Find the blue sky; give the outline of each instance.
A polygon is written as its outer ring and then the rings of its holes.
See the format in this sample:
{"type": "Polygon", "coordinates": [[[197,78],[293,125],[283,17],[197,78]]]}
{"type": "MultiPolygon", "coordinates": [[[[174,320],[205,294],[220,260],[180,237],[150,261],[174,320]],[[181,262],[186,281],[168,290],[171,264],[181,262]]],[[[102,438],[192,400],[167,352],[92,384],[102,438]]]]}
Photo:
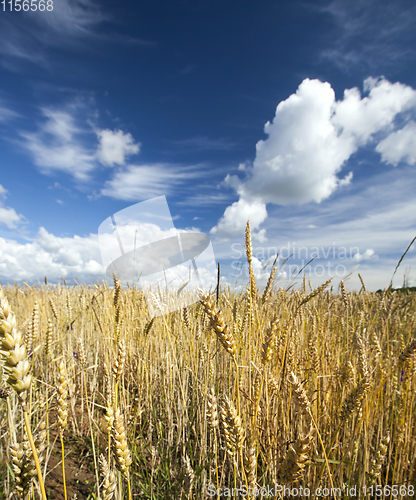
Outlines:
{"type": "MultiPolygon", "coordinates": [[[[254,266],[260,285],[266,281],[275,253],[280,253],[278,281],[282,287],[291,284],[299,269],[315,256],[305,273],[315,287],[333,275],[335,285],[347,275],[349,289],[359,289],[358,271],[370,291],[387,286],[399,258],[416,233],[416,32],[416,4],[412,1],[351,0],[299,1],[134,1],[54,0],[53,11],[34,12],[0,11],[0,282],[37,282],[47,275],[50,282],[57,283],[63,275],[67,281],[93,282],[105,278],[97,234],[99,225],[112,214],[140,202],[165,194],[177,229],[200,231],[210,236],[216,259],[221,262],[223,282],[239,286],[246,282],[245,272],[239,272],[245,225],[249,218],[253,229],[254,266]],[[284,257],[292,255],[282,268],[284,257]]],[[[415,252],[412,247],[396,276],[395,285],[401,286],[405,274],[410,284],[415,283],[415,252]]]]}

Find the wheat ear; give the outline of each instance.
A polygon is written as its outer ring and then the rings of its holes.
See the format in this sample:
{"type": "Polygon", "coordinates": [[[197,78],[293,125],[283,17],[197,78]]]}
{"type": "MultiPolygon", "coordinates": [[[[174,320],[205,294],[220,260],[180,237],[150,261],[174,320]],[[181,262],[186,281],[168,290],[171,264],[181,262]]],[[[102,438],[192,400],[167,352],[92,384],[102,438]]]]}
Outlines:
{"type": "Polygon", "coordinates": [[[283,484],[287,484],[298,481],[301,479],[307,462],[312,436],[310,432],[308,435],[297,440],[294,445],[291,445],[285,458],[280,467],[280,478],[283,484]]]}
{"type": "Polygon", "coordinates": [[[226,351],[235,359],[236,351],[235,341],[233,336],[228,327],[225,323],[223,316],[220,310],[216,308],[214,302],[212,298],[209,294],[203,294],[200,290],[200,301],[210,321],[212,327],[216,333],[219,340],[223,346],[226,351]]]}
{"type": "Polygon", "coordinates": [[[132,462],[130,452],[127,441],[126,433],[119,407],[115,412],[112,431],[113,444],[113,448],[117,463],[120,470],[127,478],[129,481],[129,469],[132,462]]]}
{"type": "Polygon", "coordinates": [[[193,469],[190,463],[190,460],[188,455],[183,456],[184,466],[185,464],[186,487],[188,498],[191,494],[191,492],[193,484],[195,478],[195,474],[193,469]]]}
{"type": "Polygon", "coordinates": [[[207,396],[207,409],[206,414],[208,423],[211,429],[217,428],[219,423],[218,416],[218,408],[217,399],[215,395],[215,392],[213,388],[211,388],[207,396]]]}
{"type": "Polygon", "coordinates": [[[340,281],[341,296],[343,301],[346,308],[348,308],[348,299],[346,290],[345,285],[343,280],[340,281]]]}
{"type": "Polygon", "coordinates": [[[123,340],[119,340],[118,345],[118,351],[117,356],[114,362],[113,369],[113,376],[115,380],[116,385],[117,384],[121,377],[123,372],[126,355],[126,350],[125,341],[123,340]]]}
{"type": "Polygon", "coordinates": [[[64,490],[64,494],[65,500],[67,499],[67,495],[65,473],[65,464],[64,443],[63,439],[64,431],[67,425],[67,419],[68,415],[67,402],[68,395],[67,388],[68,381],[66,377],[66,372],[64,363],[61,361],[59,365],[59,384],[57,388],[58,394],[58,423],[60,436],[62,457],[62,471],[64,490]]]}
{"type": "Polygon", "coordinates": [[[83,340],[81,337],[78,337],[76,342],[78,354],[78,360],[81,366],[81,368],[85,368],[87,364],[87,361],[86,352],[83,340]]]}
{"type": "Polygon", "coordinates": [[[246,255],[249,267],[249,273],[250,277],[249,290],[248,292],[250,297],[250,304],[251,306],[251,301],[255,298],[257,290],[256,283],[252,266],[252,249],[251,228],[250,221],[248,221],[246,226],[245,235],[245,243],[246,255]]]}
{"type": "Polygon", "coordinates": [[[256,445],[254,441],[251,441],[248,445],[245,457],[244,463],[245,467],[245,471],[248,485],[251,490],[255,489],[257,485],[257,476],[256,472],[257,462],[256,445]]]}
{"type": "Polygon", "coordinates": [[[340,417],[342,421],[347,421],[360,407],[363,399],[370,386],[370,385],[366,379],[364,379],[353,389],[346,399],[341,409],[340,417]]]}
{"type": "Polygon", "coordinates": [[[232,457],[235,452],[240,452],[244,438],[244,432],[241,420],[234,405],[226,395],[220,408],[221,419],[223,430],[227,445],[227,451],[232,457]]]}
{"type": "Polygon", "coordinates": [[[103,493],[103,500],[112,500],[116,487],[117,482],[115,473],[111,470],[110,470],[105,456],[101,453],[99,460],[101,467],[101,471],[103,479],[103,485],[102,483],[103,493]]]}
{"type": "Polygon", "coordinates": [[[47,500],[40,463],[31,431],[29,415],[26,404],[26,400],[27,392],[31,384],[32,377],[30,373],[30,363],[27,357],[26,349],[22,333],[17,329],[15,316],[4,293],[0,286],[0,337],[1,347],[0,354],[4,361],[3,369],[7,377],[7,382],[17,394],[22,408],[25,423],[25,427],[34,459],[40,487],[43,500],[47,500]]]}
{"type": "Polygon", "coordinates": [[[279,319],[276,315],[272,320],[269,328],[266,332],[265,340],[262,346],[262,351],[261,355],[263,364],[266,365],[270,361],[275,343],[277,328],[279,321],[279,319]]]}
{"type": "Polygon", "coordinates": [[[415,355],[416,351],[416,338],[413,339],[413,340],[408,343],[401,353],[399,357],[399,363],[402,363],[410,359],[415,355]]]}
{"type": "Polygon", "coordinates": [[[310,416],[311,414],[311,403],[306,393],[305,389],[296,376],[292,371],[291,373],[292,380],[291,381],[294,395],[298,404],[302,408],[302,412],[310,416]]]}
{"type": "Polygon", "coordinates": [[[57,318],[58,320],[58,313],[54,302],[51,297],[49,300],[50,306],[52,310],[53,314],[56,320],[57,318]]]}
{"type": "Polygon", "coordinates": [[[313,298],[319,294],[331,283],[332,279],[332,278],[327,281],[314,290],[309,294],[301,301],[300,306],[303,305],[308,302],[313,298]]]}
{"type": "Polygon", "coordinates": [[[262,303],[265,304],[268,300],[270,296],[275,276],[277,269],[278,268],[274,267],[271,272],[266,286],[262,297],[262,303]]]}
{"type": "Polygon", "coordinates": [[[389,441],[390,443],[390,436],[388,431],[381,441],[378,449],[376,455],[375,459],[372,460],[372,467],[369,473],[369,484],[372,485],[376,484],[378,478],[381,474],[382,466],[387,452],[389,441]]]}

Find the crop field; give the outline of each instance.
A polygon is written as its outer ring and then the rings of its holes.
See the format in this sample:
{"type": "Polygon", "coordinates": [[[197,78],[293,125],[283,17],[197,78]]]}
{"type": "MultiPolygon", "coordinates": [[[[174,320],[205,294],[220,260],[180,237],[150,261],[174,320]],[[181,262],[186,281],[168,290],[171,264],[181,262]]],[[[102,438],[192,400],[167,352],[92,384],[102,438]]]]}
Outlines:
{"type": "MultiPolygon", "coordinates": [[[[350,292],[342,282],[338,291],[328,282],[313,290],[305,279],[299,289],[284,290],[275,284],[273,270],[267,288],[259,290],[252,272],[245,293],[236,294],[222,288],[210,295],[201,291],[200,301],[186,308],[150,319],[142,290],[122,286],[115,277],[113,285],[51,285],[3,287],[0,298],[0,332],[2,371],[0,387],[0,498],[100,499],[198,499],[236,497],[259,498],[272,490],[275,498],[305,498],[319,488],[326,489],[321,498],[351,498],[355,486],[357,498],[411,498],[416,482],[416,334],[416,295],[387,289],[380,293],[367,293],[363,280],[360,292],[350,292]]],[[[251,271],[251,242],[249,228],[246,234],[247,261],[251,271]]]]}

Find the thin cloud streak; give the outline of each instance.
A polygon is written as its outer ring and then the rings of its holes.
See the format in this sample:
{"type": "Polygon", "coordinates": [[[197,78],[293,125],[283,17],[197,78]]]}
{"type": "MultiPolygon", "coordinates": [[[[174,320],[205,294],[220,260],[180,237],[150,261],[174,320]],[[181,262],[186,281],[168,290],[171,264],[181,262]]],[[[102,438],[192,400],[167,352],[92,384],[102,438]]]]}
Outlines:
{"type": "Polygon", "coordinates": [[[47,50],[52,46],[78,46],[80,50],[85,51],[86,47],[85,43],[87,39],[102,43],[117,43],[149,47],[153,47],[158,44],[153,41],[125,35],[107,30],[102,34],[98,29],[103,22],[114,24],[118,21],[104,11],[98,3],[92,0],[59,0],[59,5],[50,12],[25,12],[25,19],[9,16],[1,16],[0,21],[0,48],[1,62],[7,69],[18,71],[23,67],[19,62],[30,62],[52,70],[47,50]]]}
{"type": "Polygon", "coordinates": [[[77,126],[74,118],[69,112],[45,108],[41,111],[46,119],[39,127],[38,132],[32,133],[21,131],[20,133],[22,146],[31,153],[34,162],[40,169],[42,173],[49,175],[55,171],[64,171],[79,180],[85,181],[89,179],[89,174],[96,166],[94,153],[84,146],[80,136],[85,135],[85,131],[77,126]]]}
{"type": "Polygon", "coordinates": [[[197,165],[188,167],[166,163],[155,163],[157,164],[129,165],[115,173],[112,179],[106,182],[100,194],[106,196],[125,201],[140,201],[154,197],[173,193],[180,186],[185,186],[188,181],[201,177],[201,165],[197,165]]]}
{"type": "Polygon", "coordinates": [[[333,0],[323,7],[310,7],[332,17],[337,34],[335,41],[332,36],[330,47],[322,51],[321,56],[324,60],[328,60],[349,74],[353,68],[363,68],[373,71],[379,71],[380,67],[385,68],[387,63],[391,66],[396,66],[414,58],[414,51],[410,48],[415,41],[414,20],[416,16],[416,4],[399,0],[393,3],[376,0],[352,0],[348,2],[341,0],[333,0]]]}

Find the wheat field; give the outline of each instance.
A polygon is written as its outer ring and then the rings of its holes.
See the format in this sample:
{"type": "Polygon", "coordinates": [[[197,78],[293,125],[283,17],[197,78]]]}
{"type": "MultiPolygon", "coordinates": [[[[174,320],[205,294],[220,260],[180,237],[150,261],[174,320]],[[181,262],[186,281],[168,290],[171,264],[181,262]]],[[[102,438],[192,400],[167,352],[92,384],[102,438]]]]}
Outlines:
{"type": "Polygon", "coordinates": [[[322,487],[322,498],[351,498],[355,486],[357,498],[412,498],[416,480],[416,334],[416,296],[386,289],[383,293],[368,293],[363,280],[360,292],[349,292],[343,282],[338,291],[328,282],[313,290],[305,280],[299,289],[287,291],[274,284],[275,269],[265,290],[258,290],[251,266],[251,241],[249,224],[246,233],[246,249],[250,278],[244,293],[237,294],[223,288],[210,295],[200,291],[200,301],[182,310],[150,319],[143,292],[130,287],[123,289],[115,276],[112,288],[105,282],[89,286],[46,285],[4,287],[0,293],[0,336],[2,372],[0,387],[0,498],[99,499],[198,499],[236,497],[259,498],[272,488],[274,498],[306,498],[322,487]]]}

